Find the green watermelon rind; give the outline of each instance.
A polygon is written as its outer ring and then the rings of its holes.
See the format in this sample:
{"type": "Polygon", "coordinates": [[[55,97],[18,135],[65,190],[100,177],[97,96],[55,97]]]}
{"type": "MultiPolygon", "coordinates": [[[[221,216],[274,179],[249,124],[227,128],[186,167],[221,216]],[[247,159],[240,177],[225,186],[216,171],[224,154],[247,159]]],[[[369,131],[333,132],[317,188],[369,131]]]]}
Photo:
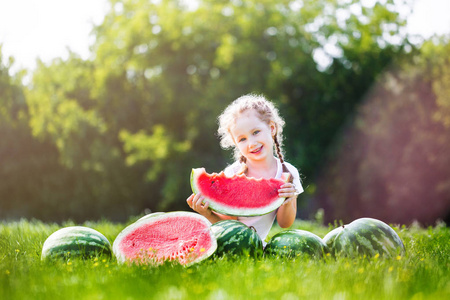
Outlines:
{"type": "Polygon", "coordinates": [[[187,267],[204,260],[214,254],[217,248],[217,242],[211,230],[211,224],[209,220],[202,216],[196,213],[181,211],[175,211],[171,212],[164,213],[160,212],[156,212],[151,214],[146,215],[140,219],[123,229],[114,240],[112,248],[114,254],[119,264],[130,262],[125,255],[121,252],[120,247],[122,241],[128,234],[132,232],[137,228],[143,225],[152,223],[165,218],[176,217],[187,217],[195,218],[202,221],[210,231],[211,241],[211,247],[207,249],[202,255],[198,257],[194,260],[184,265],[187,267]]]}
{"type": "Polygon", "coordinates": [[[399,255],[404,255],[405,249],[403,242],[396,232],[387,224],[379,220],[371,218],[360,218],[347,225],[342,226],[340,231],[334,238],[332,245],[332,251],[336,256],[353,257],[372,257],[378,255],[386,257],[396,257],[399,255]]]}
{"type": "Polygon", "coordinates": [[[217,240],[217,249],[215,255],[219,257],[224,256],[234,256],[232,255],[240,256],[247,255],[253,257],[260,257],[263,253],[263,243],[261,239],[254,229],[251,228],[239,221],[235,220],[223,220],[212,224],[211,229],[217,240]]]}
{"type": "Polygon", "coordinates": [[[70,226],[57,230],[48,237],[44,243],[41,254],[41,260],[45,260],[55,258],[72,258],[76,257],[83,258],[87,258],[101,256],[112,256],[112,249],[109,240],[101,233],[91,228],[82,226],[70,226]]]}
{"type": "MultiPolygon", "coordinates": [[[[279,197],[266,206],[255,208],[239,208],[226,205],[219,203],[214,199],[204,196],[205,200],[209,203],[209,206],[212,210],[225,215],[236,216],[258,216],[267,214],[277,209],[282,205],[286,198],[279,197]]],[[[191,174],[190,182],[193,193],[197,194],[201,192],[196,183],[200,175],[206,172],[204,168],[193,168],[191,174]]],[[[290,176],[286,173],[283,173],[281,180],[288,182],[290,176]]],[[[264,179],[247,178],[250,180],[254,180],[259,181],[264,179]]],[[[233,175],[236,176],[240,176],[245,177],[245,175],[233,175]]]]}
{"type": "Polygon", "coordinates": [[[335,228],[328,233],[324,236],[323,240],[330,250],[332,249],[335,238],[339,235],[344,228],[344,226],[340,226],[336,228],[335,228]]]}
{"type": "Polygon", "coordinates": [[[165,212],[153,212],[155,213],[150,213],[145,215],[136,221],[135,223],[143,221],[154,217],[160,215],[165,214],[165,212]]]}
{"type": "Polygon", "coordinates": [[[308,231],[297,229],[292,229],[288,230],[285,230],[278,233],[271,238],[264,249],[264,255],[270,257],[289,258],[302,257],[321,258],[328,252],[328,248],[324,241],[318,236],[308,231]]]}

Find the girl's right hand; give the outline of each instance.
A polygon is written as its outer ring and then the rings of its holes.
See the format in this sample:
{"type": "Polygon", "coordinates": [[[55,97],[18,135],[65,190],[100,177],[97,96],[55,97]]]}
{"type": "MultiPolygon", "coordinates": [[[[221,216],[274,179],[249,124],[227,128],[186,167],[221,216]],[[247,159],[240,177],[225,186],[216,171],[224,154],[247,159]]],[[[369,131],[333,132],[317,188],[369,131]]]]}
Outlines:
{"type": "Polygon", "coordinates": [[[204,202],[204,197],[199,193],[197,194],[193,194],[186,200],[188,205],[195,211],[200,214],[206,217],[209,217],[212,213],[210,209],[209,208],[209,202],[204,202]]]}

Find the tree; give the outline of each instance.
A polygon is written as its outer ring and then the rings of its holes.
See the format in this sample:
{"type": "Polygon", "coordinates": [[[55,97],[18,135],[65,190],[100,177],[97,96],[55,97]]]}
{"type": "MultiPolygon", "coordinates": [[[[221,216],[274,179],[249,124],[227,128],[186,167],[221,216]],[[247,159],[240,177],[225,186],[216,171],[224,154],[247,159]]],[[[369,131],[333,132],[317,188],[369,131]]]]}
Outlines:
{"type": "Polygon", "coordinates": [[[62,190],[51,189],[62,180],[60,174],[61,169],[56,158],[57,153],[56,149],[51,143],[35,140],[32,135],[28,122],[29,118],[29,112],[22,83],[22,79],[25,74],[24,70],[18,72],[13,76],[10,71],[14,63],[14,58],[4,59],[0,48],[0,167],[0,175],[2,179],[0,183],[0,218],[16,218],[26,216],[33,216],[38,218],[49,219],[59,212],[58,203],[54,201],[62,190]]]}
{"type": "Polygon", "coordinates": [[[47,65],[39,63],[25,94],[32,139],[51,148],[49,159],[58,163],[53,172],[42,173],[43,179],[58,178],[58,182],[47,186],[52,203],[71,203],[59,208],[59,215],[77,218],[96,218],[102,216],[124,219],[145,209],[158,210],[188,209],[185,200],[190,195],[189,176],[191,168],[203,166],[212,171],[220,171],[230,162],[231,153],[223,152],[215,135],[217,129],[216,118],[231,101],[247,92],[262,93],[277,104],[286,120],[285,141],[287,160],[299,167],[310,184],[326,155],[326,151],[348,115],[383,69],[403,53],[408,40],[402,33],[403,20],[389,0],[367,6],[356,1],[297,1],[281,0],[215,1],[209,0],[199,1],[196,7],[186,6],[184,1],[110,0],[110,10],[102,23],[93,29],[94,42],[89,60],[83,60],[72,52],[67,60],[57,59],[47,65]],[[326,57],[326,65],[318,58],[326,57]]]}
{"type": "Polygon", "coordinates": [[[435,45],[431,42],[424,44],[421,53],[409,59],[403,64],[383,75],[366,99],[358,108],[355,120],[344,133],[338,145],[338,150],[329,163],[318,184],[317,200],[319,205],[325,209],[326,221],[341,219],[346,223],[360,217],[373,217],[388,222],[405,224],[417,221],[426,225],[434,225],[436,220],[448,217],[450,210],[450,159],[448,155],[450,144],[450,127],[447,122],[450,116],[446,104],[449,98],[445,91],[448,86],[445,75],[450,69],[450,62],[448,57],[449,45],[448,40],[435,45]],[[411,61],[419,62],[412,66],[411,61]]]}

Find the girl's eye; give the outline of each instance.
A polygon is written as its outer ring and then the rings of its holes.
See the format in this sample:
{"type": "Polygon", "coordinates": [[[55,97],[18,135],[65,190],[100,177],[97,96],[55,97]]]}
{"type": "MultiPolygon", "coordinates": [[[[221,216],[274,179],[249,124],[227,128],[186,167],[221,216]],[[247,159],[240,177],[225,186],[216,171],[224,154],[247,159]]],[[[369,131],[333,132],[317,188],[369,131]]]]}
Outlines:
{"type": "Polygon", "coordinates": [[[239,142],[242,142],[246,140],[246,138],[243,138],[239,139],[239,142]]]}
{"type": "Polygon", "coordinates": [[[253,135],[257,135],[260,131],[261,130],[255,130],[253,133],[253,135]]]}

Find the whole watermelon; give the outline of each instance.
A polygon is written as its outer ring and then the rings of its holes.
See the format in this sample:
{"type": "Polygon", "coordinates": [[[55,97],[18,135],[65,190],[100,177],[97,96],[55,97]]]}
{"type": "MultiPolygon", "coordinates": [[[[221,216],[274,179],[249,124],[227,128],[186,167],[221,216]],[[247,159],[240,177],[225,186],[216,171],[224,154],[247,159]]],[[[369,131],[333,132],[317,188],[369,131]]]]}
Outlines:
{"type": "Polygon", "coordinates": [[[234,220],[225,220],[214,223],[210,228],[217,240],[217,245],[216,256],[231,256],[229,255],[259,257],[263,255],[263,243],[259,236],[253,228],[249,227],[241,222],[234,220]]]}
{"type": "Polygon", "coordinates": [[[287,230],[278,233],[272,237],[266,246],[264,251],[264,255],[267,256],[285,257],[292,258],[300,256],[307,257],[319,258],[323,257],[324,252],[327,252],[327,247],[321,238],[311,232],[295,229],[287,230]]]}
{"type": "Polygon", "coordinates": [[[331,252],[333,248],[333,244],[336,237],[339,233],[341,233],[344,227],[345,226],[340,226],[330,231],[323,239],[323,240],[331,252]]]}
{"type": "Polygon", "coordinates": [[[344,225],[333,230],[324,237],[324,240],[330,248],[332,253],[337,256],[354,257],[366,256],[371,257],[377,255],[388,257],[395,257],[404,254],[405,250],[403,243],[397,233],[388,225],[380,220],[369,218],[360,218],[347,225],[344,225]]]}
{"type": "Polygon", "coordinates": [[[111,245],[107,238],[102,234],[94,229],[82,226],[72,226],[60,229],[50,235],[46,240],[43,245],[41,256],[42,260],[53,258],[72,258],[76,257],[81,258],[86,258],[102,256],[112,257],[112,252],[111,245]]]}

